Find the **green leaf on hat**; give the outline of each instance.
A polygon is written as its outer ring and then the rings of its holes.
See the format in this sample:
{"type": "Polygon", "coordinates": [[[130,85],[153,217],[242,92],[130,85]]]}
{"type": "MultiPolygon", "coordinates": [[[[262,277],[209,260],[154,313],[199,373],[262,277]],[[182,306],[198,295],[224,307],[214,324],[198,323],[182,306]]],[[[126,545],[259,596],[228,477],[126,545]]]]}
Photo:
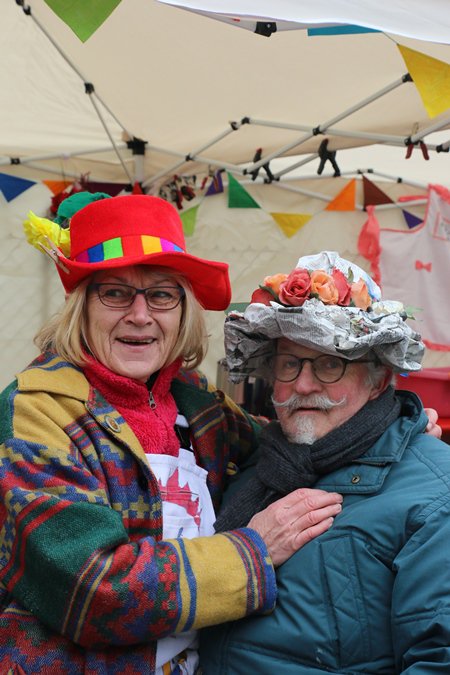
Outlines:
{"type": "Polygon", "coordinates": [[[253,198],[240,184],[230,173],[227,173],[228,181],[228,208],[261,208],[253,198]]]}
{"type": "Polygon", "coordinates": [[[186,236],[192,236],[195,230],[197,216],[197,212],[200,204],[192,207],[187,210],[180,213],[180,217],[182,221],[183,227],[183,231],[186,236]]]}
{"type": "Polygon", "coordinates": [[[89,1],[81,0],[76,1],[72,0],[45,0],[46,4],[56,13],[63,22],[67,24],[82,42],[85,42],[104,22],[122,0],[93,0],[89,1]]]}

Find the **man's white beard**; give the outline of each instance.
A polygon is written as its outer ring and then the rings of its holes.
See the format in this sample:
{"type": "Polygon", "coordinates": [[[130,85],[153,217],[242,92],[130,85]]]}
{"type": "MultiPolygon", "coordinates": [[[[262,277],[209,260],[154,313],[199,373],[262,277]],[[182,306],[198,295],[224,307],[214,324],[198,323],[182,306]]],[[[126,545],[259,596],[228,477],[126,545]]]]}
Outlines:
{"type": "Polygon", "coordinates": [[[311,445],[317,440],[317,436],[314,423],[312,419],[304,416],[300,416],[295,421],[295,429],[294,433],[289,433],[289,440],[294,443],[311,445]]]}
{"type": "MultiPolygon", "coordinates": [[[[272,402],[275,408],[290,411],[294,411],[299,408],[317,408],[324,411],[328,411],[335,407],[345,405],[347,399],[345,395],[340,401],[334,401],[325,395],[312,395],[308,397],[301,397],[294,393],[290,398],[283,402],[278,402],[272,395],[272,402]]],[[[294,443],[312,445],[319,437],[316,431],[313,419],[305,415],[299,415],[294,418],[294,429],[287,430],[283,424],[283,418],[280,421],[283,431],[289,441],[294,443]]]]}

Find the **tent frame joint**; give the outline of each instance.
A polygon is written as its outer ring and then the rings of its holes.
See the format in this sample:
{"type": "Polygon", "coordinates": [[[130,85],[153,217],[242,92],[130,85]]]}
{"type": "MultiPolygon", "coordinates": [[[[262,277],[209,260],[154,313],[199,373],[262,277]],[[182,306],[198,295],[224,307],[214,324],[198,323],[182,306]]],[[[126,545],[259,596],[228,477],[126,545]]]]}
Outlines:
{"type": "Polygon", "coordinates": [[[144,156],[146,152],[146,148],[147,142],[139,138],[132,136],[134,137],[126,142],[127,148],[131,150],[133,155],[140,155],[144,156]]]}

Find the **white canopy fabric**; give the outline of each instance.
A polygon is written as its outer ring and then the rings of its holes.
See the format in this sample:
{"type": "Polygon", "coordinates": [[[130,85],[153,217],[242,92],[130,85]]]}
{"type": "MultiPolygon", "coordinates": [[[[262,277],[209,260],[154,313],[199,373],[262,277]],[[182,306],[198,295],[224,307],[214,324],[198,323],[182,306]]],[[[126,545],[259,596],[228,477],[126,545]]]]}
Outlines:
{"type": "Polygon", "coordinates": [[[376,0],[308,0],[257,0],[214,0],[158,0],[163,3],[201,12],[214,18],[230,21],[239,26],[243,22],[248,29],[255,20],[277,21],[277,30],[320,25],[324,26],[348,24],[361,26],[401,36],[434,42],[450,43],[450,13],[447,0],[406,0],[383,4],[376,0]]]}
{"type": "MultiPolygon", "coordinates": [[[[327,137],[330,151],[376,144],[387,149],[385,171],[389,168],[389,149],[403,148],[406,140],[427,142],[432,156],[437,146],[429,140],[431,131],[450,127],[450,108],[431,118],[414,83],[404,80],[407,69],[398,44],[450,66],[450,46],[378,33],[309,37],[305,31],[287,31],[268,38],[233,29],[228,25],[151,0],[124,0],[84,45],[42,0],[28,0],[25,14],[14,0],[3,0],[0,34],[3,65],[0,75],[0,170],[26,176],[69,177],[88,172],[92,180],[141,181],[150,190],[173,174],[192,174],[224,167],[237,174],[254,169],[253,160],[257,148],[264,150],[260,165],[274,157],[302,154],[314,173],[318,165],[317,154],[321,141],[327,137]],[[145,158],[134,153],[123,140],[136,137],[146,142],[145,158]],[[9,164],[19,158],[23,166],[9,164]]],[[[445,25],[444,0],[425,4],[437,27],[445,25]]],[[[405,4],[397,0],[389,3],[389,16],[400,13],[405,4]]],[[[443,170],[448,164],[448,154],[442,153],[438,158],[443,170]]],[[[449,78],[443,79],[442,88],[450,90],[449,78]]],[[[422,8],[419,23],[425,25],[422,8]]],[[[328,2],[331,8],[342,3],[328,2]]]]}

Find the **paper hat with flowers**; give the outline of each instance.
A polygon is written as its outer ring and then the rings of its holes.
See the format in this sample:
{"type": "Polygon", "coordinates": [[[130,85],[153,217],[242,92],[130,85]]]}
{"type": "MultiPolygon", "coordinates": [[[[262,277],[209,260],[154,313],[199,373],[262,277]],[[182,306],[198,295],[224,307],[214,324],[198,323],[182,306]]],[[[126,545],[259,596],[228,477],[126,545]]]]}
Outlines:
{"type": "Polygon", "coordinates": [[[56,223],[30,213],[24,227],[29,242],[48,253],[55,263],[65,289],[69,293],[84,279],[101,270],[141,264],[168,267],[186,277],[192,286],[195,295],[205,309],[224,310],[230,302],[231,292],[227,264],[202,259],[187,253],[181,219],[176,209],[166,201],[158,197],[146,195],[130,195],[110,197],[99,192],[85,197],[90,193],[79,193],[61,203],[57,213],[69,227],[65,229],[56,223]],[[74,198],[83,207],[73,213],[69,201],[74,198]]]}
{"type": "Polygon", "coordinates": [[[335,252],[324,251],[319,254],[301,257],[291,274],[277,274],[265,278],[263,284],[253,293],[251,301],[244,313],[231,312],[225,320],[225,348],[230,380],[239,382],[249,375],[268,375],[265,366],[268,356],[273,352],[276,339],[283,337],[309,348],[351,360],[361,358],[370,351],[382,363],[388,366],[395,372],[419,371],[424,352],[424,346],[419,335],[406,322],[407,314],[401,302],[381,300],[381,290],[363,269],[342,258],[335,252]]]}

